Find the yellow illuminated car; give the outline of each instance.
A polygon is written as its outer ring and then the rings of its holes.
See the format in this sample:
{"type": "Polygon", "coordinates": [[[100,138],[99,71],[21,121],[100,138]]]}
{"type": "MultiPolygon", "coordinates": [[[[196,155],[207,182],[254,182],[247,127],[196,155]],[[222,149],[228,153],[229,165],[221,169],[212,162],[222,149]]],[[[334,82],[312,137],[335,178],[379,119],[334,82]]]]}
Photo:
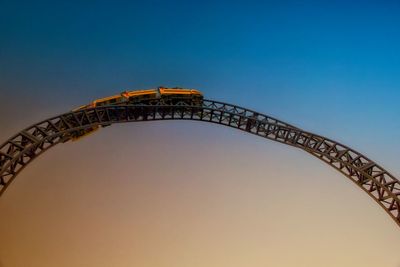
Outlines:
{"type": "MultiPolygon", "coordinates": [[[[135,104],[153,104],[157,103],[167,105],[174,105],[179,102],[183,102],[189,105],[201,105],[203,98],[203,94],[199,91],[195,89],[187,89],[175,87],[176,88],[167,88],[161,86],[156,89],[125,91],[120,94],[95,100],[89,104],[74,109],[71,111],[76,111],[101,106],[112,105],[135,104]]],[[[72,140],[75,141],[99,129],[99,125],[88,129],[73,133],[72,140]]]]}

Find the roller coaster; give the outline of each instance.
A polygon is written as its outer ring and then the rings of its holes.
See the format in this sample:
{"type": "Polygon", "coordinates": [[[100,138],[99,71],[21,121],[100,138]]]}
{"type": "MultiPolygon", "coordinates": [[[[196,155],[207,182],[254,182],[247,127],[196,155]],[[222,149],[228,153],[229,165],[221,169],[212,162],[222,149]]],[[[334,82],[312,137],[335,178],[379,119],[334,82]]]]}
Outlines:
{"type": "Polygon", "coordinates": [[[0,196],[4,193],[15,177],[34,159],[50,148],[60,143],[64,143],[71,140],[75,141],[101,128],[117,123],[164,120],[186,120],[210,122],[230,127],[271,140],[301,149],[328,164],[348,178],[377,202],[400,227],[400,182],[390,173],[370,159],[358,152],[344,145],[323,136],[308,132],[269,116],[238,106],[217,101],[204,99],[202,93],[193,89],[171,88],[160,87],[156,89],[124,92],[118,95],[93,101],[89,104],[57,116],[52,117],[32,125],[13,136],[0,146],[0,196]]]}

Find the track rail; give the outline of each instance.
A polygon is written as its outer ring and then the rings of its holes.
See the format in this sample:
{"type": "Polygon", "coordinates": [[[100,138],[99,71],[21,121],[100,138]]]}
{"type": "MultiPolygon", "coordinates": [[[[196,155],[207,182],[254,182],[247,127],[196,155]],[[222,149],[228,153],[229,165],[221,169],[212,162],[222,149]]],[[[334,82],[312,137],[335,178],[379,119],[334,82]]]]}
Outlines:
{"type": "Polygon", "coordinates": [[[28,127],[12,137],[0,146],[0,197],[20,171],[39,155],[56,144],[65,142],[71,139],[73,132],[99,125],[106,126],[115,123],[120,123],[140,121],[165,120],[186,120],[203,121],[227,126],[295,147],[302,149],[328,164],[346,176],[377,202],[391,217],[400,227],[400,182],[391,174],[373,161],[356,151],[331,139],[305,131],[271,117],[237,106],[211,100],[204,100],[202,106],[190,106],[182,104],[170,105],[131,105],[105,106],[70,112],[53,117],[28,127]]]}

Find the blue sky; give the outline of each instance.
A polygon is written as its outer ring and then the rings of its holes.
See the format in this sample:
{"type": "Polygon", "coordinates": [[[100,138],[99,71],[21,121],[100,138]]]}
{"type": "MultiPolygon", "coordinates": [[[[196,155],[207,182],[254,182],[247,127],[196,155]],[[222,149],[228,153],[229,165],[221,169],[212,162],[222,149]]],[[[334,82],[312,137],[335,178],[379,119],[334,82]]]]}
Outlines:
{"type": "Polygon", "coordinates": [[[60,97],[65,101],[57,104],[59,112],[87,101],[127,89],[149,88],[161,85],[199,88],[208,97],[238,104],[265,112],[307,129],[341,139],[339,131],[349,131],[349,138],[341,140],[346,143],[355,142],[361,129],[366,140],[373,140],[377,131],[385,140],[394,140],[400,129],[398,104],[400,99],[400,54],[398,50],[400,42],[400,4],[396,1],[278,1],[203,1],[199,2],[177,1],[136,1],[62,2],[42,1],[36,2],[2,1],[0,21],[1,92],[17,91],[28,100],[36,96],[41,101],[55,104],[60,97]]]}

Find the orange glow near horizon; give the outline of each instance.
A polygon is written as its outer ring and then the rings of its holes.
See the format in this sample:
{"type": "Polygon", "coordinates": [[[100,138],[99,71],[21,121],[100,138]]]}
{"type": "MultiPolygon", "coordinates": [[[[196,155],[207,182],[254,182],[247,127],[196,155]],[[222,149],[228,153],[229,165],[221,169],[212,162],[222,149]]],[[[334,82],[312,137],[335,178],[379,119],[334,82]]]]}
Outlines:
{"type": "Polygon", "coordinates": [[[395,267],[399,259],[388,259],[383,255],[398,252],[399,246],[376,246],[383,243],[400,244],[397,226],[367,195],[340,174],[301,151],[222,127],[195,122],[146,122],[132,124],[114,125],[78,142],[63,144],[42,155],[15,180],[0,201],[2,216],[0,223],[0,255],[4,266],[51,266],[149,266],[153,267],[174,266],[230,266],[356,266],[367,258],[370,266],[378,266],[383,260],[395,267]]]}

